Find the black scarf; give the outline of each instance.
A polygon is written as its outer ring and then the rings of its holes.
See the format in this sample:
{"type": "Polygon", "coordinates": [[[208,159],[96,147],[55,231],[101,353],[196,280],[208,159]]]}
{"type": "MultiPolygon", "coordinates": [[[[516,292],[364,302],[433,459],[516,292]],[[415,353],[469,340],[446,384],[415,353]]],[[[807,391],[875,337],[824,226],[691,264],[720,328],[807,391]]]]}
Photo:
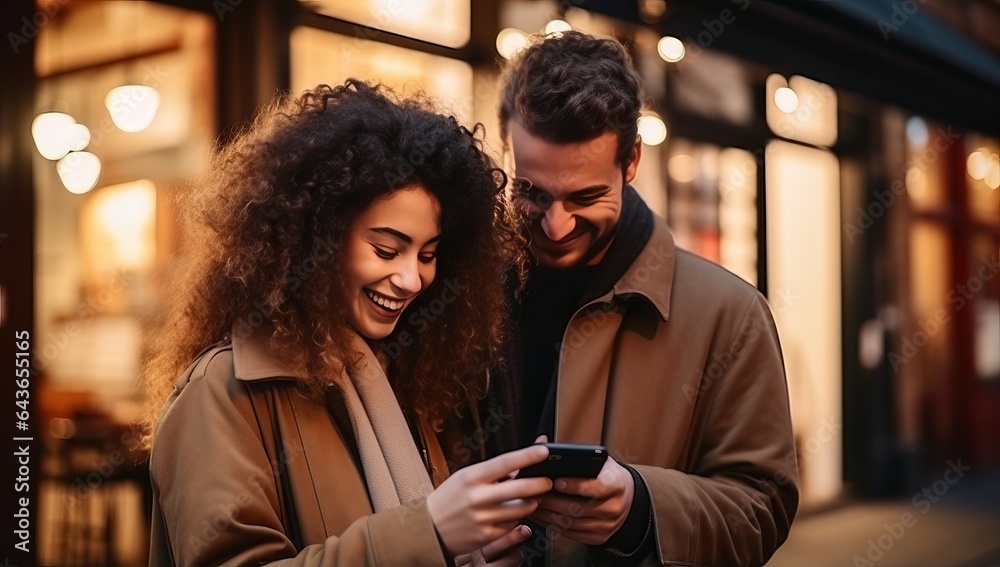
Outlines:
{"type": "MultiPolygon", "coordinates": [[[[626,185],[623,191],[623,209],[616,228],[616,233],[602,261],[594,266],[584,266],[565,269],[556,269],[534,266],[530,274],[523,298],[517,311],[522,367],[511,376],[518,418],[518,446],[530,445],[539,434],[547,434],[552,440],[554,429],[555,381],[561,344],[565,330],[572,316],[581,306],[611,290],[649,241],[653,228],[653,214],[633,187],[626,185]]],[[[512,369],[518,367],[515,360],[512,369]]]]}

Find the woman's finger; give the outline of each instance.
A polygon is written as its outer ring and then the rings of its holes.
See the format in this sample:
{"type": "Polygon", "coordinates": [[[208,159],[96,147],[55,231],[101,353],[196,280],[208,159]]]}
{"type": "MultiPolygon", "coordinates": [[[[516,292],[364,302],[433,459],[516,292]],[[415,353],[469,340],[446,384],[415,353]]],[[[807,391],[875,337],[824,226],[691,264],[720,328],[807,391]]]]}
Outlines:
{"type": "Polygon", "coordinates": [[[522,525],[518,525],[503,536],[484,546],[481,550],[485,559],[490,562],[498,559],[507,552],[518,547],[529,538],[531,534],[531,530],[528,526],[522,525]]]}
{"type": "Polygon", "coordinates": [[[552,480],[542,477],[534,478],[511,479],[489,487],[488,491],[484,491],[483,501],[488,504],[498,504],[508,500],[537,497],[547,494],[552,491],[552,480]]]}
{"type": "Polygon", "coordinates": [[[524,559],[519,550],[514,549],[508,551],[503,555],[493,560],[488,562],[487,567],[518,567],[522,565],[524,559]]]}
{"type": "Polygon", "coordinates": [[[534,445],[502,454],[483,462],[468,466],[464,469],[475,480],[486,482],[495,482],[507,478],[511,472],[544,461],[548,456],[548,448],[541,445],[534,445]]]}

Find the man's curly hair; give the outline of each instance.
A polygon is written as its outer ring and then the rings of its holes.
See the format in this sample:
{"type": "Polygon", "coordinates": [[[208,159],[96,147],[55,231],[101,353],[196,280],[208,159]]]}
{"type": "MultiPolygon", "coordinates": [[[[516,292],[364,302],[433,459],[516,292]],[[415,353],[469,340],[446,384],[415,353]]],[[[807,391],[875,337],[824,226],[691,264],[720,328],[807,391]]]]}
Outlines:
{"type": "Polygon", "coordinates": [[[295,99],[282,97],[258,114],[253,124],[213,155],[208,179],[183,196],[184,228],[193,247],[161,330],[156,333],[144,373],[147,443],[177,377],[206,346],[265,323],[273,327],[276,351],[309,378],[298,385],[305,394],[321,400],[333,372],[357,362],[344,312],[338,266],[341,246],[354,219],[372,203],[398,189],[420,183],[440,201],[442,229],[435,280],[406,308],[392,334],[381,343],[390,356],[389,377],[402,406],[437,421],[460,409],[470,397],[484,394],[489,370],[502,362],[499,355],[509,310],[509,291],[523,284],[523,243],[503,194],[506,178],[483,151],[481,124],[469,131],[422,99],[398,99],[389,89],[350,78],[343,86],[319,86],[295,99]],[[430,305],[434,318],[415,316],[430,305]]]}
{"type": "Polygon", "coordinates": [[[635,69],[630,56],[622,44],[612,38],[595,37],[575,30],[555,34],[532,36],[529,47],[521,51],[505,65],[501,79],[502,88],[498,113],[502,137],[506,140],[509,123],[515,119],[532,134],[552,143],[561,144],[587,141],[612,130],[617,136],[616,162],[624,167],[632,160],[644,97],[641,77],[635,69]]]}

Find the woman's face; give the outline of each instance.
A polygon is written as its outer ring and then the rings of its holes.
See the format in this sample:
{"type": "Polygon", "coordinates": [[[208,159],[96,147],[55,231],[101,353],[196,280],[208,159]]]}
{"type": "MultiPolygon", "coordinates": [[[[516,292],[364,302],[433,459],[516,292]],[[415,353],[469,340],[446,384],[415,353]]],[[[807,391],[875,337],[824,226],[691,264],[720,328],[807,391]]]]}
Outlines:
{"type": "Polygon", "coordinates": [[[439,201],[422,185],[417,183],[399,189],[374,203],[357,217],[348,232],[340,264],[341,276],[345,291],[348,323],[363,337],[370,340],[381,340],[392,332],[401,314],[413,299],[433,281],[436,270],[436,251],[441,232],[441,211],[439,201]]]}

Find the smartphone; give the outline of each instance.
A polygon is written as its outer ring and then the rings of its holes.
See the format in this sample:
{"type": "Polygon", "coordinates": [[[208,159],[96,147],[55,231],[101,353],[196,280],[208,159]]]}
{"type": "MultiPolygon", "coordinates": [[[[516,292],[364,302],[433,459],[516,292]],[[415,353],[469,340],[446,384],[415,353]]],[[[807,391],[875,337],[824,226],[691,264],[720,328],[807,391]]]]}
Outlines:
{"type": "Polygon", "coordinates": [[[548,460],[521,469],[516,478],[538,477],[559,478],[569,477],[576,478],[595,478],[601,470],[607,458],[607,449],[601,445],[566,443],[544,443],[549,450],[548,460]]]}

